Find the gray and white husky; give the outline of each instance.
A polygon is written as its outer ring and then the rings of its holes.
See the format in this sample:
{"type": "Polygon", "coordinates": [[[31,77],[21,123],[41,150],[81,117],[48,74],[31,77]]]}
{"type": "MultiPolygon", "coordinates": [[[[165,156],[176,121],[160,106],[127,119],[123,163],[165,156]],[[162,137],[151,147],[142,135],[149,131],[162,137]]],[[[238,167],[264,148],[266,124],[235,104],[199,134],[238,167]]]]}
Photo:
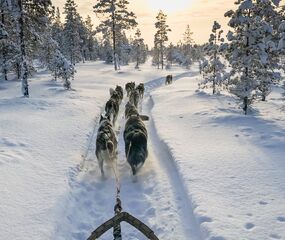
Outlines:
{"type": "Polygon", "coordinates": [[[124,135],[125,147],[125,152],[127,160],[131,167],[133,175],[136,175],[137,171],[144,163],[148,155],[147,144],[147,139],[148,137],[146,128],[140,116],[131,115],[128,119],[125,125],[124,135]]]}
{"type": "Polygon", "coordinates": [[[118,143],[110,120],[110,116],[105,117],[101,116],[100,121],[100,123],[97,135],[96,142],[96,149],[95,153],[98,160],[100,169],[101,171],[101,175],[104,176],[104,171],[103,166],[104,162],[106,162],[110,164],[114,164],[115,159],[116,161],[117,151],[117,147],[118,143]]]}

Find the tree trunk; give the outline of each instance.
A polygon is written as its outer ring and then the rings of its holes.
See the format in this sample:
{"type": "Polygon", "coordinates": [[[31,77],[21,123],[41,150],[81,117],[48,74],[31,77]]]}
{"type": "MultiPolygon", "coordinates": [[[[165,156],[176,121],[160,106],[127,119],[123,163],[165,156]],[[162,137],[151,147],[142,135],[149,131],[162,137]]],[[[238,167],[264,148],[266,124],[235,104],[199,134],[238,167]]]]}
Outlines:
{"type": "Polygon", "coordinates": [[[163,46],[162,43],[160,47],[161,55],[161,64],[163,70],[164,68],[164,58],[163,60],[164,56],[163,51],[163,46]]]}
{"type": "Polygon", "coordinates": [[[243,108],[245,115],[247,115],[248,103],[248,97],[244,97],[243,102],[244,100],[244,107],[243,108]]]}
{"type": "Polygon", "coordinates": [[[113,56],[114,68],[116,72],[118,69],[117,61],[116,44],[116,39],[115,22],[115,9],[114,0],[112,0],[112,32],[113,48],[113,56]]]}
{"type": "Polygon", "coordinates": [[[19,20],[20,38],[21,57],[22,65],[21,72],[22,90],[24,97],[29,97],[28,77],[28,69],[26,57],[26,53],[24,35],[24,16],[23,9],[22,0],[18,0],[18,4],[20,13],[19,20]]]}
{"type": "MultiPolygon", "coordinates": [[[[7,65],[7,56],[6,45],[7,44],[3,43],[3,49],[2,53],[3,61],[3,70],[4,78],[7,82],[8,81],[7,72],[8,74],[6,63],[7,65]]],[[[4,26],[5,24],[5,19],[4,10],[2,10],[1,13],[1,21],[4,26]]]]}

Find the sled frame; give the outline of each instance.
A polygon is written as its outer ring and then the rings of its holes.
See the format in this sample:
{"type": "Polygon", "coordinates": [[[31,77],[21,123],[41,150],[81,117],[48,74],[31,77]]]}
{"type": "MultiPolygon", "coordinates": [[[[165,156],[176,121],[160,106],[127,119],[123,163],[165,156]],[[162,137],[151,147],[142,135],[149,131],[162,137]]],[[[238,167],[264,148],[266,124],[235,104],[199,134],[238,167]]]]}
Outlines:
{"type": "Polygon", "coordinates": [[[133,216],[126,212],[120,212],[112,218],[104,223],[100,226],[94,231],[93,231],[91,235],[87,240],[96,240],[106,232],[117,225],[123,221],[127,222],[128,223],[134,227],[142,233],[150,240],[159,240],[158,238],[150,228],[145,224],[133,216]]]}

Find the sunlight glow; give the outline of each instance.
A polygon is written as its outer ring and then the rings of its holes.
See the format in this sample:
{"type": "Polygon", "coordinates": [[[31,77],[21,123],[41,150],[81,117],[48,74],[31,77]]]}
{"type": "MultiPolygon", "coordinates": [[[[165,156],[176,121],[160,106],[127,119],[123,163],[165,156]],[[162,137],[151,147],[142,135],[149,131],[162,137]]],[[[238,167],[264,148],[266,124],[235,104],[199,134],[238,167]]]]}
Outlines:
{"type": "Polygon", "coordinates": [[[194,1],[188,0],[147,0],[147,2],[151,10],[157,11],[161,10],[166,12],[167,13],[171,13],[179,11],[184,10],[189,7],[192,3],[194,1]]]}

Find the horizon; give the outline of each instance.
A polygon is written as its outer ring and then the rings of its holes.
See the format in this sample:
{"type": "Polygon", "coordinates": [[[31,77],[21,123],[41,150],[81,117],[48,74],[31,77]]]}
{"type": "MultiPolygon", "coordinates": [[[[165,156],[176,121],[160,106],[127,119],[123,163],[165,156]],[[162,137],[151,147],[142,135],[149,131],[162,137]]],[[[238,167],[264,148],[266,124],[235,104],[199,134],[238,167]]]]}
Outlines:
{"type": "MultiPolygon", "coordinates": [[[[220,23],[225,33],[229,30],[228,23],[229,19],[224,17],[225,12],[235,7],[234,1],[222,0],[176,0],[174,5],[172,0],[158,0],[154,1],[148,0],[143,1],[139,0],[129,0],[130,4],[128,9],[134,12],[137,17],[138,27],[141,31],[146,43],[151,47],[153,46],[153,40],[155,32],[154,24],[156,20],[156,16],[160,8],[167,16],[167,23],[172,31],[168,33],[169,39],[168,43],[172,42],[172,43],[176,44],[183,39],[183,34],[186,30],[186,26],[189,24],[190,28],[193,33],[193,39],[195,43],[202,44],[207,42],[212,28],[213,22],[216,21],[220,23]]],[[[93,22],[95,28],[98,24],[99,20],[93,11],[93,7],[96,1],[92,0],[84,1],[74,0],[78,7],[78,11],[85,20],[88,14],[93,22]]],[[[63,18],[64,20],[63,7],[66,0],[54,0],[53,3],[56,7],[59,7],[63,18]]],[[[133,36],[132,31],[128,31],[128,36],[133,36]]],[[[282,0],[280,5],[285,4],[285,0],[282,0]]]]}

